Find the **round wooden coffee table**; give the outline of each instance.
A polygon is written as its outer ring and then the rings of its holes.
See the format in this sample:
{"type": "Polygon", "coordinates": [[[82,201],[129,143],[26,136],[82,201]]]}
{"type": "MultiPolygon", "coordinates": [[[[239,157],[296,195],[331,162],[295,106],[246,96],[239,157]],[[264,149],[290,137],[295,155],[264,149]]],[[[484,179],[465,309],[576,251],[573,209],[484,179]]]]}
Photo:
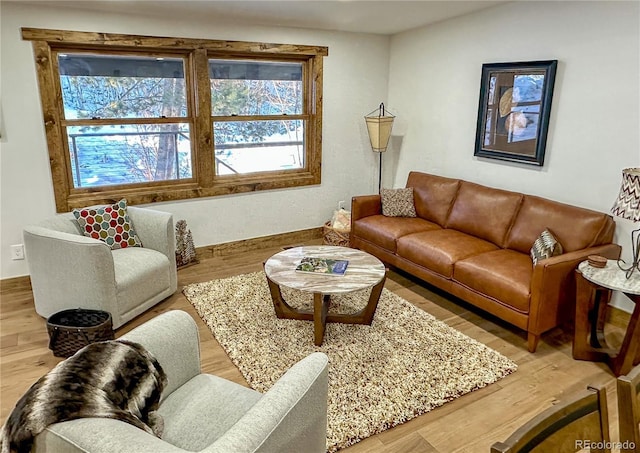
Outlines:
{"type": "Polygon", "coordinates": [[[263,264],[277,318],[308,320],[314,321],[314,344],[320,346],[323,342],[326,324],[328,322],[371,325],[386,278],[386,269],[383,263],[375,257],[365,252],[351,248],[332,246],[306,246],[288,249],[274,255],[263,264]],[[296,272],[295,268],[304,257],[314,257],[349,260],[346,272],[343,276],[330,276],[318,274],[296,272]],[[368,303],[362,310],[352,314],[328,313],[331,295],[344,294],[368,288],[372,288],[368,303]],[[313,311],[293,308],[282,298],[281,287],[289,288],[312,293],[314,298],[313,311]]]}

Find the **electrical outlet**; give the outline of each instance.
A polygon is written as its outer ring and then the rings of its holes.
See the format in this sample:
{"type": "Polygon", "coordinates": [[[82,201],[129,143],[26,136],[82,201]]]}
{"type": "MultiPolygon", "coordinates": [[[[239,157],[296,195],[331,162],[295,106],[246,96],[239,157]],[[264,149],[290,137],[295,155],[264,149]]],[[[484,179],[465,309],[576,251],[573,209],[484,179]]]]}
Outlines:
{"type": "Polygon", "coordinates": [[[345,201],[339,201],[338,204],[338,210],[343,209],[345,204],[345,201]]]}
{"type": "Polygon", "coordinates": [[[19,244],[15,245],[11,245],[11,259],[14,260],[23,260],[24,258],[24,248],[23,244],[19,244]]]}

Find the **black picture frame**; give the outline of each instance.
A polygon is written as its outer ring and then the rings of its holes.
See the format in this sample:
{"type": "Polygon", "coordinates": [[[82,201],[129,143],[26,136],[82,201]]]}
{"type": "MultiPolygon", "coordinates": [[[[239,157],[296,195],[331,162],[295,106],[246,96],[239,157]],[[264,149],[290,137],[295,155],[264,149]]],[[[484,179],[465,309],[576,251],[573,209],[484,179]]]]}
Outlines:
{"type": "Polygon", "coordinates": [[[474,157],[483,157],[543,166],[557,64],[557,60],[482,64],[482,71],[474,157]]]}

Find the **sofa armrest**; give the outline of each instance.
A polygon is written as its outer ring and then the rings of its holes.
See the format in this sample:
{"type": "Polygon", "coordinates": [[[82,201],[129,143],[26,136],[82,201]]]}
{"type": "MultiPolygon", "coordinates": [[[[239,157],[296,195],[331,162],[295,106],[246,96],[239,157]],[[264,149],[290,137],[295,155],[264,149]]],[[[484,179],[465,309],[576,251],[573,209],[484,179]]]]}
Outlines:
{"type": "Polygon", "coordinates": [[[325,354],[317,352],[309,355],[291,367],[253,407],[227,432],[203,452],[209,453],[248,452],[262,453],[291,451],[296,452],[326,453],[327,406],[328,390],[328,359],[325,354]]]}
{"type": "Polygon", "coordinates": [[[93,308],[117,313],[115,286],[115,272],[111,250],[107,244],[102,241],[76,234],[62,232],[38,226],[29,226],[24,228],[23,237],[33,291],[36,310],[41,316],[47,317],[61,310],[81,306],[85,308],[93,308]],[[85,297],[89,294],[100,294],[102,297],[85,297]],[[71,292],[67,289],[71,287],[75,289],[71,292]],[[93,301],[100,304],[92,306],[93,301]],[[82,298],[74,301],[73,297],[82,298]]]}
{"type": "Polygon", "coordinates": [[[201,372],[198,328],[192,317],[186,312],[179,310],[173,310],[162,314],[148,321],[124,335],[120,338],[141,344],[157,359],[168,377],[168,384],[163,394],[163,399],[201,372]]]}
{"type": "Polygon", "coordinates": [[[566,320],[573,318],[575,309],[575,270],[580,262],[586,260],[589,255],[601,255],[611,259],[618,259],[622,248],[617,244],[607,244],[571,252],[539,261],[534,268],[531,284],[531,301],[528,332],[538,335],[566,320]]]}
{"type": "Polygon", "coordinates": [[[352,222],[364,217],[382,214],[381,195],[365,195],[363,196],[357,196],[352,198],[351,213],[352,222]]]}

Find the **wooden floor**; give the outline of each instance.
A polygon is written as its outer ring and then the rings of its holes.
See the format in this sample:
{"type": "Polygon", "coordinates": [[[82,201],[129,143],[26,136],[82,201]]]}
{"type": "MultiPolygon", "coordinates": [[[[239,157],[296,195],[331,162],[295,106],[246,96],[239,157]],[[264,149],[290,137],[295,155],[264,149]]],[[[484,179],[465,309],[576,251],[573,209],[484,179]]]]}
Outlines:
{"type": "MultiPolygon", "coordinates": [[[[618,438],[615,378],[604,364],[574,361],[571,356],[571,336],[558,328],[543,336],[537,352],[533,354],[527,353],[525,333],[459,301],[455,301],[404,274],[391,271],[385,287],[451,326],[507,356],[519,365],[518,371],[494,384],[466,395],[409,422],[369,438],[343,451],[348,453],[473,452],[488,452],[492,444],[509,436],[518,426],[567,395],[591,384],[607,386],[612,441],[618,438]]],[[[42,375],[52,368],[58,361],[47,348],[46,322],[35,313],[31,291],[5,287],[2,292],[0,306],[0,420],[4,421],[20,396],[42,375]]],[[[178,272],[179,292],[117,331],[117,337],[161,312],[176,309],[185,310],[193,316],[200,328],[203,370],[242,384],[248,385],[180,291],[183,286],[193,283],[261,270],[263,261],[281,249],[274,247],[230,256],[210,258],[178,272]]],[[[618,328],[607,326],[609,343],[619,344],[624,333],[618,328]]]]}

